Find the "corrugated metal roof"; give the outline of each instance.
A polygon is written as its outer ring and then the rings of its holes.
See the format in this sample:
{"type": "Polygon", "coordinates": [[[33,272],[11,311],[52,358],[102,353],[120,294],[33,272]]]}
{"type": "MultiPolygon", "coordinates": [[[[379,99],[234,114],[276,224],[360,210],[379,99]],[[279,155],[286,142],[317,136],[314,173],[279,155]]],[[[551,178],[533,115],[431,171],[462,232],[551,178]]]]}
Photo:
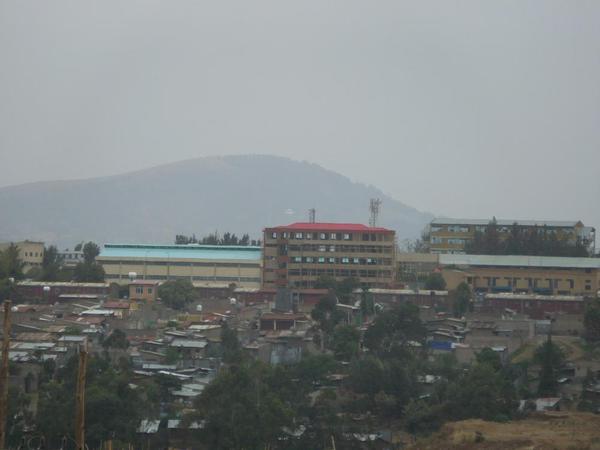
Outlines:
{"type": "Polygon", "coordinates": [[[600,258],[559,257],[532,256],[516,255],[480,255],[458,254],[439,254],[439,263],[442,265],[471,266],[496,266],[519,267],[534,267],[563,268],[600,269],[600,258]]]}
{"type": "Polygon", "coordinates": [[[192,244],[186,245],[149,245],[127,244],[105,244],[98,258],[100,261],[105,258],[132,258],[179,259],[222,260],[253,260],[260,261],[261,257],[261,248],[254,246],[225,246],[203,245],[192,244]]]}

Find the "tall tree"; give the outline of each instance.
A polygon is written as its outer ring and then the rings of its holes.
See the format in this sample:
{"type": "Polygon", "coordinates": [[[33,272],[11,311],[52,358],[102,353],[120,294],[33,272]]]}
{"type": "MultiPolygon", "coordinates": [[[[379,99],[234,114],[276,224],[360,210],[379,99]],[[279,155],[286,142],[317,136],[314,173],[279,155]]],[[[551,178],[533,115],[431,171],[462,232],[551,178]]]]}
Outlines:
{"type": "Polygon", "coordinates": [[[471,303],[471,290],[468,284],[462,281],[457,287],[453,295],[454,299],[453,306],[453,312],[456,317],[462,317],[470,309],[471,303]]]}
{"type": "Polygon", "coordinates": [[[538,395],[543,396],[547,396],[556,395],[558,387],[557,380],[557,376],[558,370],[562,365],[564,361],[564,353],[557,345],[552,342],[550,335],[549,334],[548,340],[543,344],[537,348],[534,355],[534,361],[540,365],[538,392],[538,395]]]}
{"type": "Polygon", "coordinates": [[[171,280],[161,284],[158,289],[158,294],[162,302],[174,309],[182,310],[190,303],[198,299],[198,294],[190,280],[186,279],[179,279],[177,280],[171,280]]]}
{"type": "Polygon", "coordinates": [[[23,270],[24,264],[20,257],[20,251],[18,247],[15,243],[11,243],[4,251],[0,252],[0,278],[9,278],[22,279],[24,276],[23,270]]]}
{"type": "Polygon", "coordinates": [[[584,316],[584,332],[586,340],[590,342],[600,342],[600,299],[595,299],[588,304],[585,311],[584,316]]]}

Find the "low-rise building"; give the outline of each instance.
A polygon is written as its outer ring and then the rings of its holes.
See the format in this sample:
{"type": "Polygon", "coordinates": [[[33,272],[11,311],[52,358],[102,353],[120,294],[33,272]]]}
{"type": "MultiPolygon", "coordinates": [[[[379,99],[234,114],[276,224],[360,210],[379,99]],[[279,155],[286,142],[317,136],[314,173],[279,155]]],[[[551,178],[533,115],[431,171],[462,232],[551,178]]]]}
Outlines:
{"type": "Polygon", "coordinates": [[[84,299],[94,301],[99,301],[107,298],[109,293],[109,283],[89,283],[67,282],[49,282],[27,281],[21,281],[16,284],[16,296],[27,301],[33,301],[41,303],[71,302],[84,299]]]}
{"type": "MultiPolygon", "coordinates": [[[[24,264],[23,269],[24,273],[35,267],[41,267],[43,262],[45,247],[43,242],[25,240],[13,243],[18,247],[20,261],[24,264]]],[[[0,245],[0,252],[4,251],[14,242],[1,242],[0,245]]]]}
{"type": "Polygon", "coordinates": [[[141,301],[152,302],[156,300],[158,295],[158,288],[159,282],[152,280],[136,280],[129,283],[129,298],[134,301],[141,301]]]}
{"type": "Polygon", "coordinates": [[[171,280],[184,279],[191,281],[197,287],[227,286],[231,284],[244,287],[260,287],[261,273],[261,248],[253,246],[218,246],[193,244],[179,245],[105,244],[96,260],[104,268],[106,281],[128,285],[132,277],[141,280],[150,280],[160,282],[171,280]]]}

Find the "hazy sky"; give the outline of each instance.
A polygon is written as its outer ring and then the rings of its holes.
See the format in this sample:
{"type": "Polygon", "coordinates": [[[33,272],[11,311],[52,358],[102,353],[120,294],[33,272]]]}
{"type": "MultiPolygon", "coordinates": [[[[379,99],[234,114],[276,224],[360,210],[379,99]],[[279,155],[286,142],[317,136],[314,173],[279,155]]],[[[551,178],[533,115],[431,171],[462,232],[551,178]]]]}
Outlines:
{"type": "Polygon", "coordinates": [[[600,1],[399,1],[304,0],[296,1],[105,0],[94,2],[5,0],[0,2],[0,185],[61,178],[78,178],[118,173],[202,155],[259,153],[274,154],[315,162],[360,181],[373,184],[407,204],[442,215],[452,216],[553,219],[580,219],[600,227],[600,1]]]}

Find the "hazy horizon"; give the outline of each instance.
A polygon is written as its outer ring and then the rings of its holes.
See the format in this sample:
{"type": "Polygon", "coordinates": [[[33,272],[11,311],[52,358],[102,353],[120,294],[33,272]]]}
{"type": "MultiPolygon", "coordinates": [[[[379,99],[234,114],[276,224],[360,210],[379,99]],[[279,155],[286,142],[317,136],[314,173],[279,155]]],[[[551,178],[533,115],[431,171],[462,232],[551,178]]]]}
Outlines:
{"type": "Polygon", "coordinates": [[[42,3],[4,2],[0,8],[0,53],[4,64],[0,76],[0,186],[52,180],[78,179],[121,174],[197,157],[239,154],[270,154],[315,163],[362,183],[373,185],[403,203],[439,216],[453,217],[558,220],[577,219],[599,227],[600,162],[600,2],[513,1],[509,2],[379,2],[374,5],[356,1],[306,2],[291,5],[273,1],[219,3],[142,1],[119,2],[112,0],[91,6],[65,1],[42,3]]]}

